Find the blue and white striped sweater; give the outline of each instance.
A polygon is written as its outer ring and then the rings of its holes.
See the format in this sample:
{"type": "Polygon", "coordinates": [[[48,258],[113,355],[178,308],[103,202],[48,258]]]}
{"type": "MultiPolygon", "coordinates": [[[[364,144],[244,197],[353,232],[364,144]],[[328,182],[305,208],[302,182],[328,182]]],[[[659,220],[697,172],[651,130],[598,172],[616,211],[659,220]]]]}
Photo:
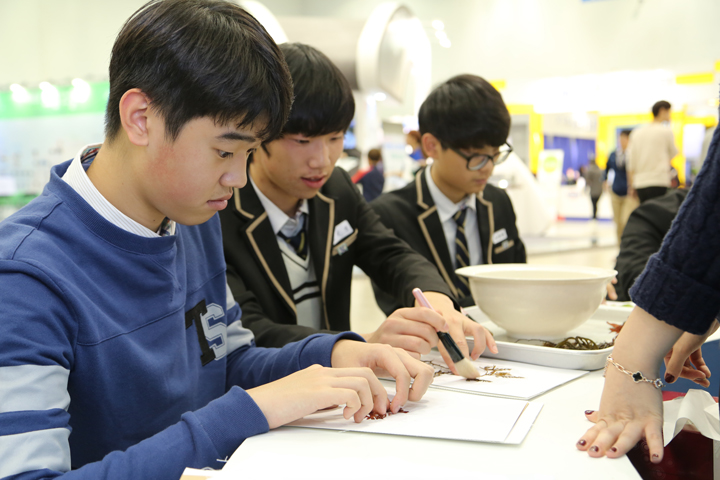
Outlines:
{"type": "Polygon", "coordinates": [[[41,196],[0,224],[0,401],[0,478],[27,479],[50,478],[179,478],[184,467],[222,466],[215,461],[229,455],[245,438],[268,430],[266,418],[244,390],[276,379],[315,363],[328,365],[336,336],[315,336],[278,350],[256,348],[251,333],[241,327],[239,306],[227,294],[220,226],[216,216],[201,226],[179,226],[175,236],[142,239],[105,221],[60,178],[70,162],[54,167],[50,182],[41,196]]]}

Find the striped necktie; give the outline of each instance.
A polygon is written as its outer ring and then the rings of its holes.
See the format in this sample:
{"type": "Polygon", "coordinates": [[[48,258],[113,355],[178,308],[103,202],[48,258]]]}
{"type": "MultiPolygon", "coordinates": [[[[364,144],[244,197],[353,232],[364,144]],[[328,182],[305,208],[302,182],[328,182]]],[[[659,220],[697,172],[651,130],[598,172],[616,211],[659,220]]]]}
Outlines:
{"type": "MultiPolygon", "coordinates": [[[[470,259],[465,232],[465,220],[468,208],[462,208],[456,212],[453,218],[457,225],[457,229],[455,243],[455,268],[461,268],[470,265],[470,259]]],[[[454,284],[458,291],[459,299],[470,295],[469,285],[466,278],[455,274],[454,279],[454,284]]]]}
{"type": "Polygon", "coordinates": [[[277,235],[285,241],[288,245],[292,247],[299,257],[305,260],[307,259],[308,251],[305,228],[306,224],[304,212],[302,215],[302,221],[299,229],[294,235],[290,236],[285,235],[282,231],[279,231],[277,235]]]}

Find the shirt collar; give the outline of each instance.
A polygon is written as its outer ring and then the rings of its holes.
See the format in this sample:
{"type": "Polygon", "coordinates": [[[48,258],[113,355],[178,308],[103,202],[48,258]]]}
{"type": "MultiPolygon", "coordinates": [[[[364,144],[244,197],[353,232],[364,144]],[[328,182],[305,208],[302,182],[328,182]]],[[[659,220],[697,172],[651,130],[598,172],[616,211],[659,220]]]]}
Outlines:
{"type": "Polygon", "coordinates": [[[298,222],[303,213],[308,215],[309,211],[307,198],[302,200],[296,213],[294,218],[290,217],[272,202],[257,186],[250,175],[248,175],[251,184],[263,207],[268,214],[268,218],[271,224],[273,231],[276,235],[280,232],[288,221],[293,219],[298,222]]]}
{"type": "Polygon", "coordinates": [[[114,225],[124,230],[137,235],[148,238],[160,237],[168,234],[175,235],[176,223],[168,218],[164,219],[158,231],[154,232],[124,214],[108,201],[97,189],[87,175],[86,170],[95,158],[102,144],[92,144],[84,147],[76,155],[62,178],[67,183],[102,217],[114,225]]]}
{"type": "Polygon", "coordinates": [[[429,165],[425,170],[426,179],[429,191],[435,205],[436,205],[441,222],[444,222],[453,216],[458,210],[464,206],[473,210],[476,211],[476,195],[468,195],[459,202],[457,203],[452,202],[437,186],[434,181],[430,172],[432,165],[429,165]]]}

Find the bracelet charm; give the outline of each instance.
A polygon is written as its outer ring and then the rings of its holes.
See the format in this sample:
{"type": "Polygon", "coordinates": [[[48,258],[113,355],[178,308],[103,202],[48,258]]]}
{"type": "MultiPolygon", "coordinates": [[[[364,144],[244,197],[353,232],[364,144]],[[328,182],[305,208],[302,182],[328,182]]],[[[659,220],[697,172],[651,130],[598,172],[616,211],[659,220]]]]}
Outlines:
{"type": "Polygon", "coordinates": [[[648,379],[641,371],[632,372],[628,370],[624,367],[613,360],[612,355],[609,355],[606,361],[605,370],[606,372],[609,365],[613,365],[617,370],[631,377],[635,383],[649,383],[655,387],[656,389],[660,389],[665,386],[664,382],[660,378],[652,379],[648,379]]]}

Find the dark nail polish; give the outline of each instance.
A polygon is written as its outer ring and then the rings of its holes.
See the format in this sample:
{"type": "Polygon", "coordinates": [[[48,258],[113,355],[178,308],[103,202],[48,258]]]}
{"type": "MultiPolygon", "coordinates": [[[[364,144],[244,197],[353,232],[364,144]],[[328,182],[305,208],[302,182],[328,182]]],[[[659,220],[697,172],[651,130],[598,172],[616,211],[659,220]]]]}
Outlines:
{"type": "Polygon", "coordinates": [[[675,381],[675,377],[674,376],[670,374],[666,374],[664,378],[667,383],[672,383],[675,381]]]}
{"type": "Polygon", "coordinates": [[[654,459],[658,459],[659,457],[659,455],[657,454],[652,454],[652,458],[654,459]]]}
{"type": "Polygon", "coordinates": [[[592,446],[591,448],[590,446],[590,451],[594,452],[595,453],[599,451],[599,447],[597,446],[592,446]]]}
{"type": "Polygon", "coordinates": [[[581,446],[585,446],[586,445],[586,441],[583,439],[580,440],[576,443],[581,446]]]}
{"type": "Polygon", "coordinates": [[[617,452],[617,448],[615,447],[611,447],[610,451],[611,450],[614,454],[615,453],[617,452]]]}
{"type": "Polygon", "coordinates": [[[583,413],[585,413],[585,415],[590,415],[595,412],[593,411],[595,410],[587,410],[583,413]]]}

